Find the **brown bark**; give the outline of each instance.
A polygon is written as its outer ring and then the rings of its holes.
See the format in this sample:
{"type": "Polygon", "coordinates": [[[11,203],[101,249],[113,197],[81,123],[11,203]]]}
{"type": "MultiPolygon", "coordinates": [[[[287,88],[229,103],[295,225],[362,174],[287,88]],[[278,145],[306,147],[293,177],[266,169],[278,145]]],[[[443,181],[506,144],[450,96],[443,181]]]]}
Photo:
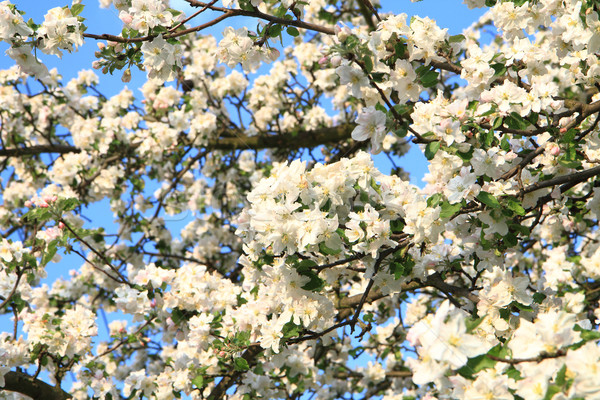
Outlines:
{"type": "Polygon", "coordinates": [[[10,371],[4,376],[5,384],[1,389],[8,391],[16,392],[30,397],[34,400],[62,400],[71,399],[72,396],[61,389],[50,385],[38,379],[36,379],[22,372],[10,371]]]}

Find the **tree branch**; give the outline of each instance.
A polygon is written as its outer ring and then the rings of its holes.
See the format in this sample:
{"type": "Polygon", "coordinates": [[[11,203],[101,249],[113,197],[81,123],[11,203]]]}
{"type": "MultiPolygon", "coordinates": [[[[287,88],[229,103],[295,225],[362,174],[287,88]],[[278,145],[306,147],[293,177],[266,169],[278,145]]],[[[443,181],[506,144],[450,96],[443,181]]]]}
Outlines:
{"type": "Polygon", "coordinates": [[[35,379],[24,372],[10,371],[4,376],[5,384],[1,389],[8,391],[16,392],[30,397],[34,400],[62,400],[71,399],[72,396],[61,389],[50,385],[38,379],[35,379]]]}
{"type": "Polygon", "coordinates": [[[600,166],[597,167],[567,175],[557,177],[544,181],[533,184],[522,190],[522,193],[525,194],[544,188],[546,188],[562,184],[566,184],[560,188],[562,193],[571,188],[577,184],[585,181],[590,178],[600,174],[600,166]]]}
{"type": "Polygon", "coordinates": [[[333,127],[321,128],[309,131],[300,132],[295,136],[290,133],[277,135],[241,137],[223,138],[218,139],[214,142],[207,145],[206,147],[213,150],[224,150],[249,149],[254,150],[268,148],[279,148],[294,149],[315,147],[319,145],[335,143],[349,138],[354,125],[350,124],[344,124],[333,127]]]}
{"type": "Polygon", "coordinates": [[[44,153],[55,153],[59,154],[72,153],[80,153],[81,149],[73,146],[67,145],[35,145],[27,147],[17,148],[0,149],[0,157],[11,157],[27,155],[36,155],[44,153]]]}

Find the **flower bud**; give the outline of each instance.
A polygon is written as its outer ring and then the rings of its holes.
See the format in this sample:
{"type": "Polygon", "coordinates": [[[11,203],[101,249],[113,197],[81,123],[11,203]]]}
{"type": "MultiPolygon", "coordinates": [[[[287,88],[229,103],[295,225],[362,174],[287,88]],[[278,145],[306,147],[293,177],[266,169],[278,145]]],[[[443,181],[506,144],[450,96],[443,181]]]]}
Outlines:
{"type": "Polygon", "coordinates": [[[558,156],[560,153],[560,147],[554,143],[552,143],[549,147],[549,151],[552,156],[558,156]]]}
{"type": "Polygon", "coordinates": [[[275,61],[279,58],[280,54],[280,52],[276,49],[273,48],[269,50],[268,56],[271,61],[275,61]]]}
{"type": "Polygon", "coordinates": [[[121,13],[120,13],[119,17],[124,24],[129,25],[132,23],[133,19],[132,15],[128,13],[123,12],[121,13]]]}
{"type": "Polygon", "coordinates": [[[131,72],[129,68],[127,68],[124,72],[121,79],[123,81],[121,82],[127,83],[131,81],[131,72]]]}
{"type": "Polygon", "coordinates": [[[334,55],[331,59],[330,61],[333,67],[338,67],[340,64],[341,66],[342,58],[340,55],[334,55]]]}

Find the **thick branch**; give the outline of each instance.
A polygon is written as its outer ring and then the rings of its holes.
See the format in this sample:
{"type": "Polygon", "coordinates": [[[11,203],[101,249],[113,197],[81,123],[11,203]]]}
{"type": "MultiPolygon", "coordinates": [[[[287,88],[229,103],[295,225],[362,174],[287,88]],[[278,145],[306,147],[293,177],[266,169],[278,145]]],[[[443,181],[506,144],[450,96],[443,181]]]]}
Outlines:
{"type": "Polygon", "coordinates": [[[32,378],[32,377],[22,372],[10,371],[4,376],[5,384],[2,389],[8,391],[16,392],[30,397],[34,400],[63,400],[70,399],[73,397],[61,389],[50,385],[40,380],[32,378]]]}
{"type": "Polygon", "coordinates": [[[221,138],[213,143],[207,145],[207,148],[218,150],[252,149],[277,148],[294,149],[315,147],[320,145],[336,143],[342,140],[348,139],[354,126],[350,124],[345,124],[333,127],[316,129],[311,131],[301,132],[295,136],[291,134],[283,134],[264,136],[221,138]]]}
{"type": "Polygon", "coordinates": [[[27,155],[36,155],[44,153],[54,153],[58,154],[73,153],[78,153],[82,151],[79,148],[67,145],[35,145],[27,147],[20,148],[16,148],[0,149],[0,157],[11,157],[27,155]]]}
{"type": "Polygon", "coordinates": [[[539,182],[524,188],[522,192],[525,194],[544,188],[552,187],[557,185],[566,184],[564,188],[561,186],[561,193],[564,192],[577,184],[585,181],[590,178],[600,174],[600,166],[599,166],[586,170],[567,175],[556,177],[545,181],[539,182]]]}

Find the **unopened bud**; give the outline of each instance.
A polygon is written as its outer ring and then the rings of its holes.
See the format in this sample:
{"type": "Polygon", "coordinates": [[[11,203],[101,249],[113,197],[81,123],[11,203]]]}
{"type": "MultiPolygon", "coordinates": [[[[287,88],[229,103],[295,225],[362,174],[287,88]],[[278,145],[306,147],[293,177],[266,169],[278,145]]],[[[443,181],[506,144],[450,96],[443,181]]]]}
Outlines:
{"type": "Polygon", "coordinates": [[[122,12],[123,13],[120,13],[119,17],[124,24],[129,25],[132,23],[133,19],[132,15],[131,14],[122,12]]]}
{"type": "Polygon", "coordinates": [[[318,60],[319,65],[324,65],[328,63],[329,61],[329,57],[325,56],[318,60]]]}
{"type": "Polygon", "coordinates": [[[131,72],[129,68],[127,68],[124,72],[121,79],[123,81],[121,82],[127,83],[131,81],[131,72]]]}
{"type": "Polygon", "coordinates": [[[334,67],[338,67],[341,63],[342,61],[342,57],[339,55],[334,55],[331,59],[330,61],[332,66],[334,67]]]}
{"type": "Polygon", "coordinates": [[[280,56],[280,52],[276,49],[272,48],[273,49],[270,49],[268,56],[271,61],[276,61],[279,57],[280,56]]]}

